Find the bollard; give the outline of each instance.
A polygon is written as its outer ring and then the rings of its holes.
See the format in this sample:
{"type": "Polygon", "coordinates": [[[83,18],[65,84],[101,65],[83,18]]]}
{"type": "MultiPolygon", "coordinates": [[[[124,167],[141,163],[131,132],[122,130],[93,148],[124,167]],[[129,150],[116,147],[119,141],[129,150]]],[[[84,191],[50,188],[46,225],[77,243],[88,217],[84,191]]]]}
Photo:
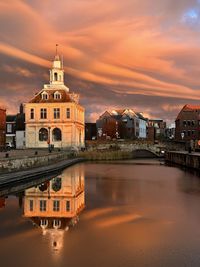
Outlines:
{"type": "Polygon", "coordinates": [[[38,151],[35,151],[35,155],[38,155],[38,151]]]}
{"type": "Polygon", "coordinates": [[[6,153],[5,156],[5,158],[9,158],[9,153],[6,153]]]}

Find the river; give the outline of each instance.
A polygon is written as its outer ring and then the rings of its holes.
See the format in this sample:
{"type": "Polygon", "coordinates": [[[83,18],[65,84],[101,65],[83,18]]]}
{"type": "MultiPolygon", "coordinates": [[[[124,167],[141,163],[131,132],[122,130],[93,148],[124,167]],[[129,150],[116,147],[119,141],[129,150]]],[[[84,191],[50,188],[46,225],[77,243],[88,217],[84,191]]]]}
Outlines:
{"type": "Polygon", "coordinates": [[[200,176],[176,167],[166,166],[156,160],[137,160],[133,161],[127,161],[104,163],[80,163],[65,170],[51,181],[37,181],[32,185],[24,185],[14,190],[12,194],[0,197],[0,255],[1,267],[15,266],[26,267],[45,266],[49,267],[58,266],[119,267],[167,267],[200,266],[200,176]]]}

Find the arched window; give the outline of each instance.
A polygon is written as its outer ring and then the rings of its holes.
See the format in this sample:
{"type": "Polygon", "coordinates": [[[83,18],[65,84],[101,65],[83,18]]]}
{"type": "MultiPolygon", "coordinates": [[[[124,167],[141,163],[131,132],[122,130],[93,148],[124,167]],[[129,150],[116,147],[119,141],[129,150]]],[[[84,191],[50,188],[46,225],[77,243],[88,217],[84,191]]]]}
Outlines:
{"type": "Polygon", "coordinates": [[[58,75],[56,71],[54,74],[54,80],[57,81],[58,79],[58,75]]]}
{"type": "Polygon", "coordinates": [[[60,129],[58,128],[54,128],[52,132],[52,137],[53,141],[61,141],[62,139],[62,134],[60,129]]]}
{"type": "Polygon", "coordinates": [[[41,128],[39,131],[39,141],[47,141],[48,139],[48,130],[44,128],[41,128]]]}

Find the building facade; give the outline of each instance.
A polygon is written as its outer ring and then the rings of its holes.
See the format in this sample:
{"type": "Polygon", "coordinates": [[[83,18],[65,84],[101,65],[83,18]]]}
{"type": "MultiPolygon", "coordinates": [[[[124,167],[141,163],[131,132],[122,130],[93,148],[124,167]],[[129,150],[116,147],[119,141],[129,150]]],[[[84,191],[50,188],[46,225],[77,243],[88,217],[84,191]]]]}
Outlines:
{"type": "Polygon", "coordinates": [[[19,112],[16,116],[16,149],[24,149],[26,147],[25,132],[25,116],[23,108],[23,106],[21,103],[19,112]]]}
{"type": "Polygon", "coordinates": [[[129,139],[146,138],[146,120],[142,115],[141,113],[136,113],[131,109],[121,109],[123,110],[118,110],[108,111],[104,112],[96,122],[97,126],[97,138],[100,139],[114,139],[118,138],[125,139],[129,139]]]}
{"type": "Polygon", "coordinates": [[[97,134],[96,123],[85,123],[85,140],[96,140],[97,138],[97,134]]]}
{"type": "Polygon", "coordinates": [[[45,148],[51,145],[58,148],[65,148],[70,147],[79,148],[84,147],[84,108],[79,103],[79,95],[74,93],[70,93],[68,87],[64,83],[64,73],[63,64],[59,56],[56,54],[51,71],[50,72],[50,79],[49,84],[45,84],[43,89],[37,94],[27,103],[25,104],[26,142],[26,148],[45,148]]]}
{"type": "Polygon", "coordinates": [[[148,140],[152,141],[157,140],[161,140],[166,138],[166,122],[164,120],[160,119],[149,119],[148,122],[147,136],[148,140]]]}
{"type": "Polygon", "coordinates": [[[6,138],[6,110],[4,108],[0,108],[0,151],[4,149],[5,148],[6,138]]]}
{"type": "Polygon", "coordinates": [[[15,148],[16,146],[16,115],[7,115],[6,118],[6,143],[7,147],[11,148],[15,148]]]}
{"type": "Polygon", "coordinates": [[[175,137],[176,141],[185,141],[196,140],[200,140],[200,106],[190,105],[185,105],[179,113],[176,119],[175,124],[175,137]]]}
{"type": "Polygon", "coordinates": [[[139,136],[137,136],[141,139],[146,139],[147,137],[147,119],[143,117],[143,114],[141,113],[136,113],[138,117],[139,123],[139,136]]]}

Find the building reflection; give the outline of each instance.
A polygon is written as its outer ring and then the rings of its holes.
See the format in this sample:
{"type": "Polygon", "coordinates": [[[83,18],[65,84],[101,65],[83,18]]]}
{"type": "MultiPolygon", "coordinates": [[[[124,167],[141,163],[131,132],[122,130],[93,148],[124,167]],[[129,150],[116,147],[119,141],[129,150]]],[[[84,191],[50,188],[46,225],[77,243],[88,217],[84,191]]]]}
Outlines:
{"type": "Polygon", "coordinates": [[[38,226],[42,229],[44,235],[48,234],[52,245],[54,249],[59,250],[63,245],[63,238],[64,232],[77,223],[79,219],[78,214],[84,209],[85,203],[84,180],[84,172],[81,166],[76,165],[72,168],[67,169],[62,172],[62,174],[56,177],[49,181],[47,181],[38,186],[33,187],[25,190],[24,207],[24,216],[31,219],[34,224],[38,226]]]}
{"type": "Polygon", "coordinates": [[[0,197],[0,209],[5,207],[5,197],[0,197]]]}

